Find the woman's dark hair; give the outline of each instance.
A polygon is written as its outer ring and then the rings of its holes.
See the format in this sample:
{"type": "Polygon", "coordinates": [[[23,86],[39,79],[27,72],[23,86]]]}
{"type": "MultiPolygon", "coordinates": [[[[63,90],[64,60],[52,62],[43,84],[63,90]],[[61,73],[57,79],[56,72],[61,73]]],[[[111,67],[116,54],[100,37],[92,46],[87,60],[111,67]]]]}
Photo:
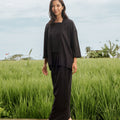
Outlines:
{"type": "MultiPolygon", "coordinates": [[[[52,11],[52,5],[53,1],[54,1],[56,0],[52,0],[50,1],[49,10],[49,15],[50,19],[49,24],[54,23],[54,22],[56,19],[56,17],[52,11]]],[[[63,1],[64,0],[58,0],[64,8],[63,7],[62,14],[62,18],[64,19],[68,19],[68,17],[66,13],[65,14],[66,7],[63,1]]]]}

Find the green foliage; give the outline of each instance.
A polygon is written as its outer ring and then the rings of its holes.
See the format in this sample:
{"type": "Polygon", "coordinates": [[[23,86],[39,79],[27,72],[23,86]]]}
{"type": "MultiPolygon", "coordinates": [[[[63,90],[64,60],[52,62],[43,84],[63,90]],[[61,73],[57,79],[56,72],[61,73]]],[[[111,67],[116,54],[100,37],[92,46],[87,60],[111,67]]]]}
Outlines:
{"type": "Polygon", "coordinates": [[[5,59],[7,60],[17,60],[22,59],[20,58],[24,55],[22,54],[17,54],[13,55],[8,58],[5,59]]]}
{"type": "Polygon", "coordinates": [[[32,50],[31,48],[27,56],[25,56],[22,54],[17,54],[7,57],[9,58],[4,57],[6,58],[2,61],[10,61],[23,60],[28,60],[28,64],[29,62],[29,60],[34,60],[32,59],[34,58],[30,57],[32,50]],[[21,58],[22,57],[24,58],[21,58]]]}
{"type": "Polygon", "coordinates": [[[86,47],[86,51],[88,59],[89,58],[106,58],[110,57],[110,55],[113,57],[117,56],[118,58],[119,56],[118,50],[120,49],[120,46],[117,44],[112,43],[109,39],[109,44],[108,45],[106,44],[105,43],[103,48],[102,46],[102,50],[91,50],[90,47],[86,47]]]}
{"type": "Polygon", "coordinates": [[[9,117],[10,117],[8,112],[3,108],[2,107],[2,102],[0,102],[0,118],[9,117]]]}
{"type": "Polygon", "coordinates": [[[88,45],[88,47],[86,47],[86,51],[87,53],[91,51],[91,49],[88,45]]]}
{"type": "MultiPolygon", "coordinates": [[[[73,119],[98,120],[119,120],[120,116],[120,79],[120,63],[119,59],[78,59],[77,62],[78,68],[76,73],[72,76],[71,102],[71,116],[73,119]]],[[[48,119],[49,114],[50,114],[54,97],[53,94],[53,90],[50,70],[48,68],[48,76],[44,76],[42,72],[43,60],[38,61],[29,61],[29,65],[27,65],[27,61],[1,61],[0,64],[0,118],[6,117],[11,118],[29,118],[48,119]]]]}
{"type": "Polygon", "coordinates": [[[118,51],[120,47],[120,46],[117,45],[119,44],[116,44],[112,43],[109,39],[109,45],[105,44],[104,43],[104,47],[102,47],[102,51],[103,50],[105,54],[111,54],[114,58],[115,54],[116,56],[118,51]]]}
{"type": "Polygon", "coordinates": [[[92,50],[88,52],[87,55],[89,58],[104,58],[105,56],[101,53],[104,52],[100,50],[96,51],[92,50]]]}

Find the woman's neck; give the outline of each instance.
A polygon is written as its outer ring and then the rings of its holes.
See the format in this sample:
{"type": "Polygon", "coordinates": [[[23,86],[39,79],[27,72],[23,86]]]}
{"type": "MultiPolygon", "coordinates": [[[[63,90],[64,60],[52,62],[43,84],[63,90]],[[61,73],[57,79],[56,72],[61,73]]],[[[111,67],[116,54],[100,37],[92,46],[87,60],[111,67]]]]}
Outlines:
{"type": "Polygon", "coordinates": [[[62,22],[63,20],[62,16],[60,15],[61,16],[57,16],[55,22],[62,22]]]}

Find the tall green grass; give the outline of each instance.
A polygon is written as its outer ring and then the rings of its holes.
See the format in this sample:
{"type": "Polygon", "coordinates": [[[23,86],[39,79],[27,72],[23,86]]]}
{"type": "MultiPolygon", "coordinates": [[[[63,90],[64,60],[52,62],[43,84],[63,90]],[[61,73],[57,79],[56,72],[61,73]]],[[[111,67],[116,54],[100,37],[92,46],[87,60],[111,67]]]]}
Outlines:
{"type": "MultiPolygon", "coordinates": [[[[71,117],[74,119],[78,119],[101,120],[120,120],[120,59],[77,59],[77,65],[78,69],[76,73],[72,76],[72,81],[71,102],[71,117]]],[[[0,64],[0,118],[6,117],[11,118],[36,118],[47,119],[51,111],[53,100],[54,99],[53,94],[53,90],[51,77],[51,73],[48,67],[48,76],[44,76],[42,72],[43,60],[37,61],[29,61],[29,65],[27,61],[1,61],[0,64]]]]}

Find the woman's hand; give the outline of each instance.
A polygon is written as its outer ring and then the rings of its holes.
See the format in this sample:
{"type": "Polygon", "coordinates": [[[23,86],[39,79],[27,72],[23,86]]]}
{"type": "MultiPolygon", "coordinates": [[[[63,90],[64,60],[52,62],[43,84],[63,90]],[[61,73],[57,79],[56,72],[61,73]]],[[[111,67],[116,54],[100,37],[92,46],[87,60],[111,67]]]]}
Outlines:
{"type": "Polygon", "coordinates": [[[42,71],[44,75],[48,75],[47,66],[47,61],[48,63],[47,58],[45,58],[44,63],[44,65],[42,71]]]}
{"type": "Polygon", "coordinates": [[[42,71],[44,75],[48,75],[47,67],[48,66],[44,65],[42,71]]]}
{"type": "Polygon", "coordinates": [[[74,61],[72,65],[72,74],[76,73],[77,69],[77,61],[75,57],[74,60],[74,61]]]}

